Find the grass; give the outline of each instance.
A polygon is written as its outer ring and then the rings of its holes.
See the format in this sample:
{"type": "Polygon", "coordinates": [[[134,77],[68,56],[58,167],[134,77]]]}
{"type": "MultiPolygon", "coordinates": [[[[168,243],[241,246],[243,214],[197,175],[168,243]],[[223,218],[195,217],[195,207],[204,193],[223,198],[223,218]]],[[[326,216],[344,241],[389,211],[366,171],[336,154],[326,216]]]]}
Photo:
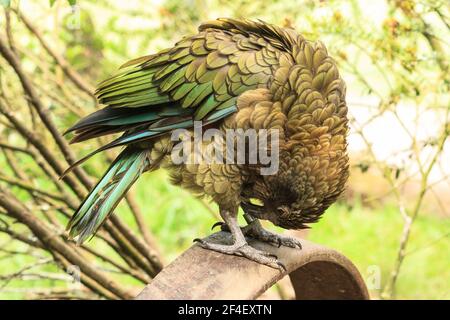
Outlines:
{"type": "MultiPolygon", "coordinates": [[[[400,215],[395,207],[389,206],[378,209],[372,209],[364,208],[358,205],[349,210],[346,206],[337,204],[332,207],[312,230],[309,239],[333,248],[348,256],[358,268],[367,282],[374,271],[380,271],[381,279],[381,288],[387,282],[396,259],[403,224],[400,215]]],[[[410,241],[406,250],[407,254],[398,279],[397,288],[397,299],[449,299],[450,270],[448,266],[450,259],[450,244],[449,240],[450,220],[442,218],[422,215],[418,217],[413,227],[410,241]]],[[[374,289],[370,292],[373,298],[379,298],[380,290],[374,289]]]]}

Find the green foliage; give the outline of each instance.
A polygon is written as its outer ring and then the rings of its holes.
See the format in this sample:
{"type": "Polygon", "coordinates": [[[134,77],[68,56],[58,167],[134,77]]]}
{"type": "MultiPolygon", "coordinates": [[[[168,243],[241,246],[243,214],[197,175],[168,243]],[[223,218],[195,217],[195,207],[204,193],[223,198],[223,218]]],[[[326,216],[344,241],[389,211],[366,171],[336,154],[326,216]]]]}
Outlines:
{"type": "Polygon", "coordinates": [[[9,7],[11,3],[11,0],[0,0],[0,5],[2,5],[4,7],[9,7]]]}
{"type": "MultiPolygon", "coordinates": [[[[72,6],[76,5],[77,1],[78,0],[67,0],[67,2],[68,2],[70,6],[72,6]]],[[[53,6],[57,0],[49,0],[50,6],[53,6]]]]}
{"type": "MultiPolygon", "coordinates": [[[[9,7],[11,4],[11,0],[0,0],[0,5],[4,7],[9,7]]],[[[77,0],[67,0],[70,6],[73,6],[77,4],[77,0]]],[[[54,5],[57,0],[49,0],[49,3],[51,7],[54,5]]]]}
{"type": "MultiPolygon", "coordinates": [[[[383,208],[373,209],[361,206],[358,202],[351,208],[342,204],[335,205],[330,208],[319,223],[313,227],[309,235],[309,239],[333,248],[346,255],[357,266],[367,283],[374,267],[381,272],[381,289],[374,288],[369,291],[374,299],[378,299],[382,294],[382,289],[388,281],[397,254],[396,250],[399,241],[398,230],[402,228],[402,221],[395,206],[389,205],[383,208]]],[[[448,218],[429,215],[424,215],[417,220],[413,228],[411,238],[406,255],[406,262],[400,274],[397,299],[449,299],[448,292],[448,282],[444,279],[450,279],[450,271],[448,267],[448,261],[450,261],[450,222],[448,218]]]]}

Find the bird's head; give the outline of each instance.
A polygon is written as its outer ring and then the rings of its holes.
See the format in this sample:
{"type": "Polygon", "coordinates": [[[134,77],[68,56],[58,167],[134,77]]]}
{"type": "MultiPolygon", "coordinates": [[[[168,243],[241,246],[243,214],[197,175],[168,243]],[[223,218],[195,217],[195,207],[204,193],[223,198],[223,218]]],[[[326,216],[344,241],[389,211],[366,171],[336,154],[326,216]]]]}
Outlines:
{"type": "Polygon", "coordinates": [[[309,228],[308,224],[317,222],[326,209],[335,201],[344,189],[348,174],[347,156],[343,154],[342,158],[335,161],[325,161],[320,165],[321,159],[301,161],[296,164],[291,161],[281,165],[278,173],[271,176],[263,176],[243,189],[241,206],[246,213],[256,218],[267,220],[278,226],[287,229],[302,229],[309,228]]]}
{"type": "Polygon", "coordinates": [[[246,214],[256,218],[270,221],[275,225],[287,229],[304,229],[309,227],[305,223],[315,222],[323,211],[315,210],[313,211],[309,208],[302,207],[302,197],[288,185],[278,185],[267,185],[263,187],[265,192],[259,193],[252,192],[251,196],[247,197],[241,202],[241,206],[246,214]]]}

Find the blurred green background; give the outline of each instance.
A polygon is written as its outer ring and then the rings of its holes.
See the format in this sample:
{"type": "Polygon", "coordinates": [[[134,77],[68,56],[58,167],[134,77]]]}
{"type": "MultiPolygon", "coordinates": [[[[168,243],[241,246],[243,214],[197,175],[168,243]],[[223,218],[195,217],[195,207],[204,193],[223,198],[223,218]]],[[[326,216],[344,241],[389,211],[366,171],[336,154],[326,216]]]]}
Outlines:
{"type": "MultiPolygon", "coordinates": [[[[338,250],[353,261],[367,282],[373,299],[450,299],[450,197],[450,148],[448,142],[450,101],[449,96],[450,10],[448,1],[389,1],[385,0],[367,1],[229,1],[223,0],[87,1],[12,1],[11,5],[30,18],[53,48],[63,56],[77,72],[94,84],[108,76],[127,60],[169,47],[185,35],[194,34],[200,22],[221,17],[242,17],[262,20],[282,26],[294,28],[308,39],[322,41],[336,60],[348,88],[348,101],[352,131],[349,138],[352,174],[346,193],[305,236],[310,240],[338,250]],[[392,272],[399,274],[393,284],[392,272]]],[[[192,244],[192,238],[208,236],[212,224],[217,221],[217,208],[206,200],[196,199],[187,192],[169,184],[163,171],[145,174],[132,189],[165,263],[170,262],[192,244]]],[[[67,100],[77,112],[66,112],[58,98],[51,95],[52,89],[46,77],[65,84],[64,74],[45,57],[42,47],[18,21],[12,21],[12,33],[18,48],[30,55],[23,55],[24,70],[33,75],[61,132],[80,116],[94,110],[94,103],[67,84],[67,100]]],[[[53,264],[37,268],[54,277],[10,277],[36,259],[25,244],[10,240],[8,234],[0,233],[0,299],[30,298],[33,290],[64,286],[65,279],[54,276],[63,273],[53,264]]],[[[45,177],[36,173],[35,163],[21,157],[18,162],[31,176],[32,183],[39,188],[53,190],[45,177]]],[[[18,81],[2,60],[0,77],[4,83],[2,90],[13,99],[18,81]]],[[[85,165],[86,171],[97,178],[106,167],[104,156],[96,156],[85,165]]],[[[127,207],[122,204],[116,212],[134,230],[138,229],[127,207]]],[[[5,139],[12,144],[22,142],[5,124],[0,123],[5,139]]],[[[94,149],[94,143],[72,146],[79,157],[94,149]]],[[[113,275],[126,286],[142,286],[135,281],[119,275],[113,275]]],[[[2,175],[15,175],[7,166],[5,156],[1,155],[2,175]]],[[[12,190],[26,204],[30,196],[14,186],[12,190]]],[[[284,295],[280,286],[267,295],[273,299],[284,295]]],[[[89,245],[102,249],[104,245],[94,238],[89,245]]],[[[4,16],[0,19],[2,37],[6,37],[4,16]]]]}

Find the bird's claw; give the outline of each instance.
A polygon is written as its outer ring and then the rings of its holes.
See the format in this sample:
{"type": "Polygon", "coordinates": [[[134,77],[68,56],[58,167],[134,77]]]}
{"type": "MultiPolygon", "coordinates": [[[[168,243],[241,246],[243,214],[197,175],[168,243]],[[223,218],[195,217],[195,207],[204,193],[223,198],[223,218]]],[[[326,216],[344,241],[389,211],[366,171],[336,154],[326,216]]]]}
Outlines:
{"type": "Polygon", "coordinates": [[[201,239],[196,238],[193,242],[198,242],[199,246],[203,248],[230,255],[235,255],[245,257],[248,259],[256,262],[279,270],[282,272],[286,272],[286,267],[279,261],[277,256],[271,253],[259,250],[254,248],[247,244],[239,245],[224,245],[215,243],[211,243],[201,239]]]}
{"type": "MultiPolygon", "coordinates": [[[[282,246],[299,249],[303,249],[301,243],[299,240],[292,237],[280,235],[266,230],[259,224],[260,223],[256,221],[244,227],[240,227],[244,235],[252,238],[278,247],[279,248],[282,246]]],[[[220,221],[215,223],[214,223],[210,230],[212,230],[220,225],[221,231],[230,232],[228,225],[224,222],[220,221]]]]}
{"type": "Polygon", "coordinates": [[[267,231],[260,227],[255,227],[257,228],[250,229],[246,235],[258,240],[277,246],[278,248],[282,246],[288,247],[296,249],[302,249],[301,242],[297,239],[292,237],[286,236],[281,235],[267,231]]]}
{"type": "Polygon", "coordinates": [[[277,260],[277,264],[278,264],[280,270],[281,268],[282,272],[286,272],[287,270],[284,264],[277,260]]]}
{"type": "Polygon", "coordinates": [[[225,222],[221,221],[217,221],[219,222],[214,223],[211,228],[211,230],[213,230],[217,227],[220,226],[221,230],[224,231],[229,231],[229,229],[225,222]],[[224,230],[225,229],[227,230],[224,230]]]}

